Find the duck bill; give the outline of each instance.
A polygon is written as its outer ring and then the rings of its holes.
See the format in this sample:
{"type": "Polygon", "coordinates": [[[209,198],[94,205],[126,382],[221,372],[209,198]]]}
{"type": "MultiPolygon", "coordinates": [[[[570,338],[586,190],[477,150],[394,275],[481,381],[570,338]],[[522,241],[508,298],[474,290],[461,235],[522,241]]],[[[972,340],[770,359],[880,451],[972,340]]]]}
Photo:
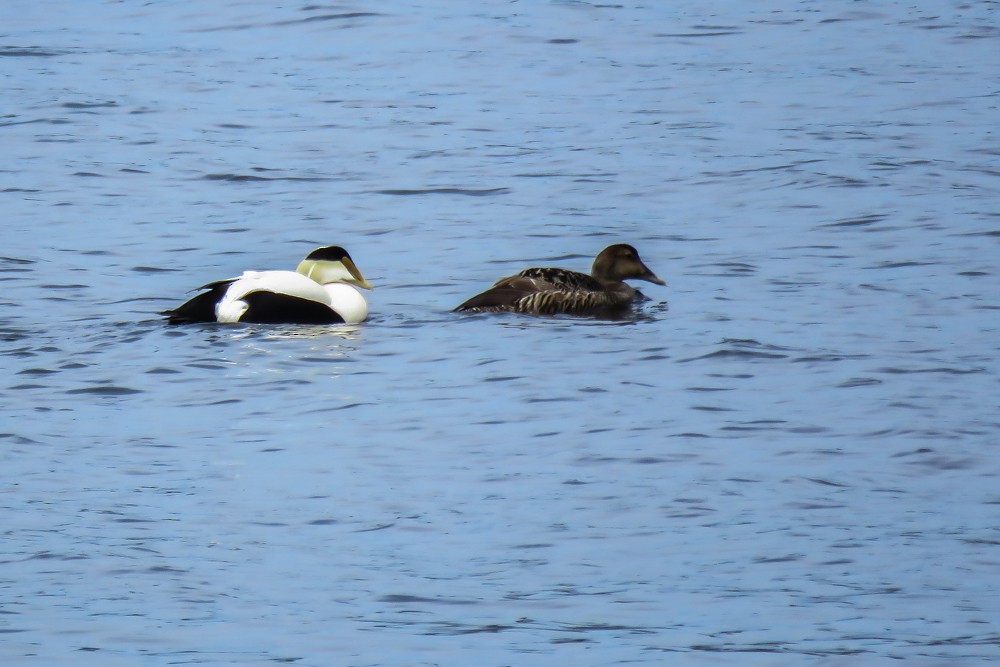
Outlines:
{"type": "Polygon", "coordinates": [[[645,273],[637,278],[643,280],[644,280],[655,284],[665,286],[667,283],[662,279],[654,273],[647,267],[643,263],[643,269],[645,269],[645,273]]]}
{"type": "Polygon", "coordinates": [[[344,257],[342,263],[354,279],[353,282],[364,289],[373,289],[373,285],[366,279],[363,276],[350,257],[344,257]]]}

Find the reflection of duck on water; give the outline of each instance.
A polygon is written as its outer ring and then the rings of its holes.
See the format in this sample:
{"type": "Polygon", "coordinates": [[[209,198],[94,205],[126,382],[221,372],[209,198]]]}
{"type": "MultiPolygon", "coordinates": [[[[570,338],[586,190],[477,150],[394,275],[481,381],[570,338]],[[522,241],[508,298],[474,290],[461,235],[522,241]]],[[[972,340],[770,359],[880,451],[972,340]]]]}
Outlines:
{"type": "Polygon", "coordinates": [[[515,275],[500,279],[489,289],[471,298],[454,309],[458,312],[514,312],[534,314],[549,314],[564,313],[582,315],[603,315],[627,309],[639,293],[623,281],[627,279],[643,280],[660,285],[666,284],[643,263],[634,247],[626,244],[615,244],[604,249],[597,255],[590,274],[558,268],[529,268],[515,275]]]}
{"type": "Polygon", "coordinates": [[[164,313],[172,325],[197,322],[296,323],[308,324],[357,323],[367,319],[367,301],[352,284],[369,290],[373,287],[360,273],[347,251],[338,246],[327,246],[315,249],[300,263],[295,271],[247,271],[237,278],[215,281],[198,289],[205,290],[178,307],[164,313]]]}

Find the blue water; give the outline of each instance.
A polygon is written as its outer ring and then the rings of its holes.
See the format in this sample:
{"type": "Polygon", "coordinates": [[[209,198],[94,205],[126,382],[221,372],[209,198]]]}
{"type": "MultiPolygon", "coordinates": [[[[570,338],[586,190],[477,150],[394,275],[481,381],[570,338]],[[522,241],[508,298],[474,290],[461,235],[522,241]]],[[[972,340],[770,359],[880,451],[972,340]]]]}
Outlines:
{"type": "Polygon", "coordinates": [[[1000,659],[1000,138],[1000,6],[997,2],[435,3],[272,5],[239,2],[4,2],[0,24],[0,354],[5,372],[0,392],[0,663],[22,665],[721,665],[982,664],[1000,659]],[[158,313],[187,299],[190,288],[249,269],[291,269],[315,245],[344,244],[372,283],[370,321],[358,327],[165,326],[158,313]],[[502,276],[536,264],[586,270],[598,250],[613,242],[631,242],[669,286],[638,284],[650,300],[624,321],[453,314],[448,310],[502,276]]]}

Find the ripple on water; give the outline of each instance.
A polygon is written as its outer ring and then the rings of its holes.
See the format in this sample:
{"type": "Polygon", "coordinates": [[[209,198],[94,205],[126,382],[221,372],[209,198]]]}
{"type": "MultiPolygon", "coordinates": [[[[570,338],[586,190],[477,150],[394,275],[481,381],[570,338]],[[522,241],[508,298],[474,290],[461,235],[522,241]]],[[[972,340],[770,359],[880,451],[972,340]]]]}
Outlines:
{"type": "Polygon", "coordinates": [[[4,664],[120,663],[495,664],[831,663],[996,661],[996,506],[996,333],[996,28],[989,3],[955,4],[936,14],[899,2],[873,12],[821,6],[702,5],[547,3],[360,11],[325,4],[66,3],[3,24],[10,97],[0,122],[4,257],[0,257],[3,433],[4,664]],[[301,256],[303,249],[328,242],[357,246],[373,272],[372,318],[362,327],[165,326],[158,314],[199,283],[301,256]],[[589,265],[597,249],[618,239],[635,242],[672,283],[622,321],[506,316],[455,317],[447,309],[495,278],[533,264],[589,265]]]}

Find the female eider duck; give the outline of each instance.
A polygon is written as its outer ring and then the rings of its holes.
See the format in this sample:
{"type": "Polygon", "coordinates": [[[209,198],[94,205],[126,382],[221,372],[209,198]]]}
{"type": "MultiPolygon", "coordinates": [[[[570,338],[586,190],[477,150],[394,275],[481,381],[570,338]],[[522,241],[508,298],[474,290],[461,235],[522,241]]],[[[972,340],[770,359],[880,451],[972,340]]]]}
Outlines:
{"type": "Polygon", "coordinates": [[[615,244],[604,249],[596,256],[590,275],[584,273],[557,268],[529,268],[515,275],[500,279],[489,289],[471,298],[456,308],[454,312],[513,312],[533,314],[550,314],[563,313],[581,315],[608,315],[627,309],[639,293],[623,281],[627,279],[643,280],[660,285],[667,284],[643,263],[634,247],[626,244],[615,244]]]}
{"type": "Polygon", "coordinates": [[[359,323],[367,318],[367,302],[353,285],[372,290],[372,285],[363,277],[346,250],[338,246],[325,246],[312,251],[298,266],[296,270],[247,271],[237,278],[215,281],[198,289],[205,290],[180,306],[164,313],[171,324],[203,322],[286,323],[310,324],[359,323]]]}

